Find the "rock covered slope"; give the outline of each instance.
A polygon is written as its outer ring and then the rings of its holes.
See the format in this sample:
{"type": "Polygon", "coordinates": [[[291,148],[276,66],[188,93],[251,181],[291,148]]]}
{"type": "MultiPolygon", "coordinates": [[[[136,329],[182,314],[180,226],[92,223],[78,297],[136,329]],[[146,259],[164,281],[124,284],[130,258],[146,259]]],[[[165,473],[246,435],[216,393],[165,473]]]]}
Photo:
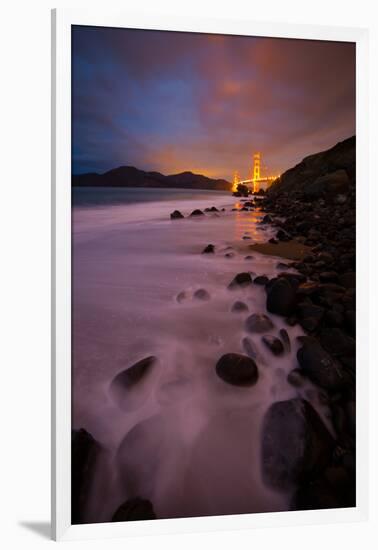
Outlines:
{"type": "Polygon", "coordinates": [[[89,173],[72,176],[72,185],[77,187],[81,186],[102,187],[133,187],[176,188],[199,189],[220,190],[231,191],[231,183],[222,179],[213,179],[199,174],[195,174],[189,171],[167,176],[157,172],[148,172],[129,166],[121,166],[101,174],[95,173],[89,173]]]}
{"type": "Polygon", "coordinates": [[[353,136],[343,141],[338,143],[330,149],[322,152],[311,155],[303,159],[299,164],[285,172],[277,182],[273,184],[269,191],[269,196],[273,197],[279,194],[287,193],[292,194],[298,194],[309,199],[317,199],[324,196],[332,196],[351,191],[355,184],[356,150],[356,138],[353,136]]]}

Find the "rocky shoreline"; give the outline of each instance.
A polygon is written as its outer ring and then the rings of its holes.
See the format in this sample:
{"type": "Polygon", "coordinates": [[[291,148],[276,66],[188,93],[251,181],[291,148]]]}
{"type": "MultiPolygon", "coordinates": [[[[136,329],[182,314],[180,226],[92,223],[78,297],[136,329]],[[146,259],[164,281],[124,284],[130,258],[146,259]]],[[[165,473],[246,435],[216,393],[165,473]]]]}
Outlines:
{"type": "MultiPolygon", "coordinates": [[[[355,138],[351,138],[327,151],[310,157],[283,176],[278,184],[272,188],[263,201],[263,208],[267,213],[265,220],[276,228],[276,242],[299,242],[311,249],[310,253],[303,255],[299,261],[288,262],[287,267],[296,269],[300,277],[280,273],[279,279],[269,281],[266,286],[267,296],[267,310],[285,316],[289,324],[299,323],[307,334],[302,340],[302,346],[297,352],[298,365],[295,369],[295,383],[300,383],[301,376],[310,378],[322,391],[322,398],[329,405],[336,437],[322,469],[302,483],[293,498],[293,509],[306,509],[355,506],[355,475],[356,395],[355,391],[356,363],[356,225],[355,138]]],[[[284,414],[285,405],[281,403],[281,408],[284,414]]]]}
{"type": "MultiPolygon", "coordinates": [[[[244,316],[243,353],[225,353],[214,361],[214,373],[225,384],[247,388],[259,384],[260,354],[249,335],[258,335],[264,348],[277,358],[289,353],[293,345],[288,334],[289,328],[298,325],[305,331],[295,344],[299,348],[286,381],[294,388],[299,388],[309,379],[317,390],[317,398],[328,408],[332,434],[310,402],[299,394],[294,398],[274,401],[265,412],[261,432],[261,474],[266,485],[277,491],[288,491],[291,496],[290,510],[307,510],[355,506],[355,412],[356,408],[355,377],[356,364],[355,351],[356,307],[355,286],[355,143],[352,137],[328,151],[309,157],[283,175],[262,200],[247,199],[237,210],[244,213],[261,208],[265,213],[259,229],[274,228],[276,235],[264,244],[249,244],[250,236],[244,235],[239,250],[253,262],[253,252],[280,257],[277,276],[270,278],[264,275],[255,276],[251,271],[237,272],[227,286],[230,293],[256,285],[264,288],[266,295],[266,311],[250,311],[244,300],[236,299],[230,311],[244,316]],[[274,323],[269,315],[282,317],[287,327],[272,335],[274,323]]],[[[72,474],[73,486],[72,501],[73,521],[83,522],[79,507],[85,507],[89,484],[94,474],[96,458],[100,445],[84,430],[74,433],[72,474]]],[[[155,368],[156,357],[147,357],[118,374],[110,386],[119,400],[125,391],[130,391],[155,368]]],[[[111,521],[154,519],[156,514],[152,503],[141,494],[120,504],[111,521]]],[[[188,218],[223,215],[214,207],[206,210],[195,209],[188,218]]],[[[192,299],[207,301],[211,298],[206,289],[197,289],[192,299]]],[[[217,247],[212,243],[204,244],[201,254],[214,255],[217,247]]],[[[183,214],[176,210],[171,214],[172,223],[182,223],[183,214]]],[[[178,295],[176,302],[180,303],[187,297],[178,295]]]]}

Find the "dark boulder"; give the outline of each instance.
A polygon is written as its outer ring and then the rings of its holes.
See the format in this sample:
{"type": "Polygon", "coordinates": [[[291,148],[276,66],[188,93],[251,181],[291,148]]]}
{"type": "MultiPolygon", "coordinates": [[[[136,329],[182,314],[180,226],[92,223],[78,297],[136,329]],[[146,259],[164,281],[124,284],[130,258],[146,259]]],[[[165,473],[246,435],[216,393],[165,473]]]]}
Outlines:
{"type": "Polygon", "coordinates": [[[234,353],[229,353],[222,356],[218,361],[216,365],[216,373],[222,380],[232,385],[241,386],[250,386],[255,384],[258,379],[258,369],[255,362],[252,358],[245,355],[234,353]]]}
{"type": "Polygon", "coordinates": [[[263,314],[252,314],[246,319],[245,324],[245,331],[252,333],[263,333],[268,331],[274,328],[274,324],[269,317],[263,314]]]}
{"type": "Polygon", "coordinates": [[[279,334],[286,350],[286,351],[290,352],[291,350],[291,345],[289,336],[287,331],[285,330],[287,329],[280,329],[279,332],[279,334]]]}
{"type": "Polygon", "coordinates": [[[284,347],[282,341],[278,338],[272,335],[266,335],[262,337],[262,341],[267,348],[276,356],[281,355],[284,353],[284,347]]]}
{"type": "Polygon", "coordinates": [[[325,311],[323,307],[315,305],[311,303],[304,302],[297,305],[296,309],[296,313],[300,323],[302,327],[306,330],[312,331],[316,329],[319,325],[323,317],[325,311]]]}
{"type": "Polygon", "coordinates": [[[156,519],[156,517],[152,504],[149,500],[140,498],[136,497],[138,498],[129,499],[118,508],[112,517],[112,522],[134,521],[145,520],[151,520],[156,519]]]}
{"type": "Polygon", "coordinates": [[[237,274],[228,286],[229,289],[234,289],[240,287],[248,286],[248,285],[252,284],[252,278],[250,273],[248,272],[245,272],[237,274]]]}
{"type": "Polygon", "coordinates": [[[319,291],[319,284],[314,282],[304,282],[299,285],[296,291],[297,295],[299,299],[305,296],[311,296],[315,294],[319,291]]]}
{"type": "Polygon", "coordinates": [[[284,278],[287,280],[296,288],[300,285],[306,282],[307,278],[305,274],[299,273],[281,272],[278,274],[278,278],[284,278]]]}
{"type": "Polygon", "coordinates": [[[201,289],[196,290],[193,295],[194,299],[203,301],[207,301],[210,300],[210,295],[207,290],[201,288],[201,289]]]}
{"type": "Polygon", "coordinates": [[[323,272],[319,273],[319,279],[321,283],[338,283],[339,279],[339,277],[337,273],[333,271],[329,271],[327,272],[323,272]]]}
{"type": "Polygon", "coordinates": [[[101,450],[99,443],[95,440],[91,434],[84,429],[72,430],[71,457],[71,519],[73,524],[78,524],[85,523],[85,513],[89,496],[92,486],[97,458],[101,450]]]}
{"type": "Polygon", "coordinates": [[[117,374],[113,380],[111,384],[111,390],[116,391],[130,388],[137,384],[143,377],[145,377],[155,364],[157,362],[157,358],[153,356],[149,356],[139,361],[133,365],[117,374]]]}
{"type": "Polygon", "coordinates": [[[304,385],[305,379],[304,375],[301,369],[295,368],[288,374],[287,379],[288,383],[295,387],[300,387],[304,385]]]}
{"type": "Polygon", "coordinates": [[[288,264],[281,262],[279,262],[278,264],[277,262],[276,269],[281,270],[285,270],[289,268],[288,264]]]}
{"type": "Polygon", "coordinates": [[[295,290],[288,280],[284,278],[278,278],[269,288],[267,296],[267,310],[272,313],[284,316],[290,316],[294,309],[296,299],[295,294],[295,290]]]}
{"type": "Polygon", "coordinates": [[[321,261],[327,263],[325,264],[330,263],[332,262],[334,258],[333,258],[332,254],[322,251],[324,252],[320,252],[316,257],[318,261],[321,261]]]}
{"type": "Polygon", "coordinates": [[[297,318],[296,317],[292,315],[292,316],[286,318],[285,321],[288,326],[295,326],[298,322],[297,318]]]}
{"type": "Polygon", "coordinates": [[[298,398],[274,403],[268,409],[263,421],[262,438],[262,462],[263,478],[267,485],[277,489],[286,489],[315,478],[327,465],[331,459],[334,443],[332,438],[319,416],[308,401],[298,398]]]}
{"type": "Polygon", "coordinates": [[[255,278],[253,282],[254,282],[254,284],[260,285],[264,286],[265,285],[269,282],[269,278],[265,275],[260,275],[255,278]]]}
{"type": "Polygon", "coordinates": [[[206,254],[213,253],[215,252],[215,248],[213,244],[208,244],[202,252],[202,254],[206,254]]]}
{"type": "Polygon", "coordinates": [[[321,331],[319,335],[320,342],[324,349],[334,356],[355,355],[355,340],[339,328],[328,328],[321,331]]]}
{"type": "Polygon", "coordinates": [[[247,312],[249,308],[248,309],[248,305],[241,301],[237,301],[232,305],[231,310],[233,312],[239,313],[242,312],[247,312]]]}
{"type": "Polygon", "coordinates": [[[191,212],[190,216],[193,217],[200,216],[204,216],[204,213],[199,209],[195,209],[195,210],[191,212]]]}
{"type": "Polygon", "coordinates": [[[297,353],[297,358],[301,368],[307,377],[311,379],[317,385],[325,389],[334,391],[343,387],[347,381],[347,376],[341,364],[330,355],[326,351],[315,338],[306,337],[302,339],[302,346],[297,353]]]}
{"type": "Polygon", "coordinates": [[[179,303],[181,303],[185,301],[188,297],[188,295],[186,291],[180,291],[178,295],[176,297],[176,301],[179,303]]]}
{"type": "Polygon", "coordinates": [[[170,218],[173,219],[183,219],[184,217],[180,211],[176,210],[170,214],[170,218]]]}
{"type": "Polygon", "coordinates": [[[256,359],[258,355],[257,349],[256,349],[255,345],[250,338],[246,337],[245,336],[242,340],[242,345],[245,352],[248,356],[254,359],[256,359]]]}

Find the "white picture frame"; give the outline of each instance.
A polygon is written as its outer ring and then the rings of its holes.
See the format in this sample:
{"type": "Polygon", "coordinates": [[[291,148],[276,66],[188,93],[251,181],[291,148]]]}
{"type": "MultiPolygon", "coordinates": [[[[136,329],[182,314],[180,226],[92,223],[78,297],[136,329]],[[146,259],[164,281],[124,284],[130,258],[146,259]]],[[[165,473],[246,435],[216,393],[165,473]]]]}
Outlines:
{"type": "Polygon", "coordinates": [[[71,540],[204,531],[358,521],[366,519],[368,512],[368,432],[367,427],[369,416],[368,389],[368,350],[366,321],[368,308],[368,216],[368,135],[367,131],[368,79],[368,31],[363,29],[321,26],[261,23],[245,20],[232,20],[167,17],[163,16],[155,17],[134,13],[94,9],[86,10],[53,10],[52,15],[52,535],[55,540],[71,540]],[[71,273],[71,25],[81,25],[209,33],[356,42],[356,74],[357,96],[356,114],[357,158],[357,430],[357,504],[355,508],[293,512],[283,512],[136,522],[71,525],[71,273]]]}

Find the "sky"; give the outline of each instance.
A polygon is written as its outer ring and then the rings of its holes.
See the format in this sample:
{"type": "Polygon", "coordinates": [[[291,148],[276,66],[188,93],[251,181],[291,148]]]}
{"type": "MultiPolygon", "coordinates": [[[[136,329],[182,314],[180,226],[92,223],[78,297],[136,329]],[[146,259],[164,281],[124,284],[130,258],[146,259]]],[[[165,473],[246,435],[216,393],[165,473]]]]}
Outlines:
{"type": "Polygon", "coordinates": [[[123,165],[172,174],[187,170],[231,181],[235,170],[243,179],[251,176],[253,152],[261,152],[264,175],[276,175],[295,165],[308,155],[328,148],[355,133],[355,47],[353,43],[220,35],[74,26],[72,34],[72,173],[101,172],[123,165]]]}

